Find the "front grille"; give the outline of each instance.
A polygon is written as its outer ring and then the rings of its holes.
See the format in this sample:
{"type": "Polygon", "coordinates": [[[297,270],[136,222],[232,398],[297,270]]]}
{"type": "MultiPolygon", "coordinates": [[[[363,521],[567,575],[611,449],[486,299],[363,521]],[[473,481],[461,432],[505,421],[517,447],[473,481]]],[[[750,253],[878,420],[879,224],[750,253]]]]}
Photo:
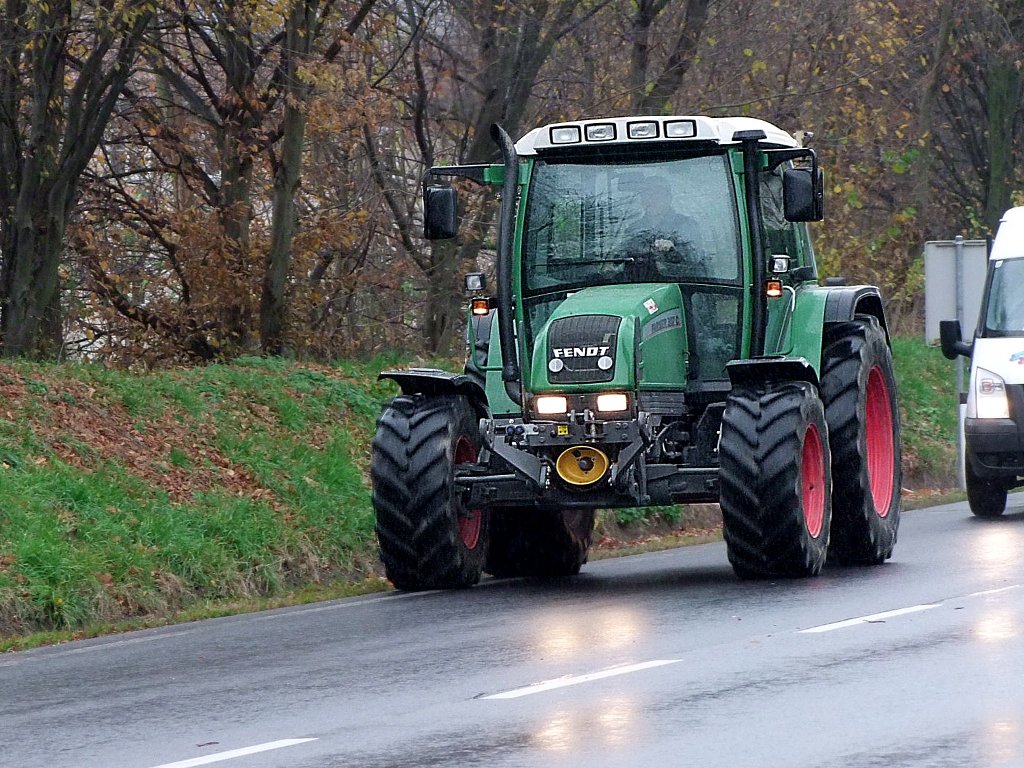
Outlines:
{"type": "Polygon", "coordinates": [[[608,382],[614,378],[618,329],[621,321],[620,317],[600,315],[584,315],[554,320],[549,327],[547,356],[549,382],[555,384],[575,384],[608,382]],[[611,366],[606,369],[599,367],[599,360],[611,359],[611,366]],[[554,359],[561,362],[553,364],[554,359]]]}

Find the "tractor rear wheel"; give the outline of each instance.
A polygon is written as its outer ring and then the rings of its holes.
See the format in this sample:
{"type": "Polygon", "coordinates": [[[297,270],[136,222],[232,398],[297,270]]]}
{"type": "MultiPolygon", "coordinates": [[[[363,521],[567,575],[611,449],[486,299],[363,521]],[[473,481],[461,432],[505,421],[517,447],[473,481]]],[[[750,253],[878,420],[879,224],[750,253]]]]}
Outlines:
{"type": "Polygon", "coordinates": [[[843,564],[880,564],[890,557],[896,542],[899,522],[902,478],[900,426],[892,359],[884,331],[875,317],[859,315],[855,320],[829,327],[824,342],[821,386],[833,455],[833,516],[831,552],[843,564]]]}
{"type": "Polygon", "coordinates": [[[976,516],[988,518],[999,517],[1004,513],[1007,501],[1007,489],[1001,480],[986,480],[975,474],[968,460],[965,470],[966,487],[968,500],[971,511],[976,516]]]}
{"type": "Polygon", "coordinates": [[[560,511],[525,508],[496,509],[491,512],[490,540],[485,570],[496,577],[556,577],[576,575],[587,560],[593,537],[595,510],[577,509],[560,511]]]}
{"type": "Polygon", "coordinates": [[[376,532],[386,575],[398,589],[411,591],[439,588],[464,588],[476,583],[481,575],[488,538],[488,519],[485,511],[466,509],[453,480],[456,465],[475,463],[480,445],[476,414],[465,396],[413,396],[395,397],[378,420],[372,447],[371,479],[373,487],[372,500],[376,515],[376,532]]]}
{"type": "Polygon", "coordinates": [[[822,403],[813,385],[803,382],[792,382],[761,390],[737,389],[729,396],[723,418],[720,445],[720,498],[728,556],[736,574],[743,578],[800,577],[818,575],[826,559],[831,517],[831,468],[828,433],[822,403]]]}

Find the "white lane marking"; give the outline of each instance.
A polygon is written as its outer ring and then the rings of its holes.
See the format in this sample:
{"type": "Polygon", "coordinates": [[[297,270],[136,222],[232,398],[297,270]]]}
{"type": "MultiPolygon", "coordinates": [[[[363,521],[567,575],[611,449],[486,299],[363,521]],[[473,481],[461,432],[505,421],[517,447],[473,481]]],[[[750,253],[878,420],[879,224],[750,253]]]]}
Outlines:
{"type": "Polygon", "coordinates": [[[998,594],[1018,589],[1024,585],[1015,584],[1004,587],[980,591],[928,604],[923,604],[845,620],[800,630],[797,633],[821,633],[872,622],[882,622],[889,618],[923,611],[942,606],[948,602],[998,594]]]}
{"type": "Polygon", "coordinates": [[[800,630],[799,633],[821,633],[845,628],[865,623],[877,622],[903,615],[919,612],[939,607],[942,603],[936,603],[919,605],[863,616],[800,630]]]}
{"type": "Polygon", "coordinates": [[[556,689],[635,672],[656,667],[679,663],[682,659],[664,659],[650,661],[631,665],[614,667],[597,672],[577,676],[563,677],[508,691],[481,697],[483,699],[512,699],[556,689]]]}
{"type": "Polygon", "coordinates": [[[298,739],[286,739],[218,753],[171,763],[162,764],[153,768],[192,768],[213,763],[305,743],[317,740],[316,738],[300,738],[298,739]]]}
{"type": "MultiPolygon", "coordinates": [[[[22,652],[11,652],[7,654],[0,654],[0,667],[7,667],[34,661],[46,661],[70,655],[103,651],[127,645],[173,639],[200,631],[198,628],[182,630],[171,627],[161,628],[160,633],[142,637],[119,640],[109,640],[82,647],[62,648],[58,646],[43,647],[22,652]],[[3,657],[8,655],[13,657],[9,659],[3,657]]],[[[235,614],[208,620],[214,622],[231,620],[251,622],[274,620],[278,618],[357,607],[382,602],[415,598],[441,593],[440,589],[413,593],[390,593],[375,595],[363,599],[343,598],[339,601],[333,601],[328,604],[305,607],[285,607],[264,612],[235,614]]]]}
{"type": "Polygon", "coordinates": [[[1005,592],[1021,588],[1021,584],[1016,584],[1005,587],[981,591],[965,595],[964,598],[970,598],[991,595],[1005,592]]]}
{"type": "Polygon", "coordinates": [[[147,636],[116,640],[104,640],[91,645],[67,648],[56,646],[42,647],[23,652],[11,652],[13,658],[0,660],[0,667],[14,666],[21,663],[50,660],[70,655],[76,655],[107,650],[112,648],[175,638],[197,632],[197,628],[185,630],[175,630],[147,636]]]}
{"type": "Polygon", "coordinates": [[[418,598],[430,595],[441,594],[443,590],[425,590],[427,591],[403,593],[393,592],[379,594],[364,598],[342,598],[338,601],[332,601],[327,604],[314,605],[306,607],[287,606],[262,613],[238,614],[227,618],[243,619],[250,621],[265,621],[302,615],[358,607],[376,603],[418,598]]]}

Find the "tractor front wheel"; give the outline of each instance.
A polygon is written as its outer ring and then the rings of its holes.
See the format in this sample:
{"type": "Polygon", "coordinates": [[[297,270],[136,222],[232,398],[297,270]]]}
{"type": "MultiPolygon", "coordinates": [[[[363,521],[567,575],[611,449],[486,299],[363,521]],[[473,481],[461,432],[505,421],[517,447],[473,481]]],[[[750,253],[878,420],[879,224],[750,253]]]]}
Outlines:
{"type": "Polygon", "coordinates": [[[453,480],[456,465],[475,463],[480,445],[476,414],[465,396],[398,396],[387,406],[379,419],[372,447],[371,473],[377,537],[387,577],[399,589],[411,591],[440,588],[466,588],[476,583],[481,575],[488,538],[488,517],[484,510],[467,509],[453,480]]]}
{"type": "Polygon", "coordinates": [[[761,390],[739,389],[730,394],[723,417],[720,446],[720,498],[728,556],[736,574],[743,578],[801,577],[818,575],[826,559],[831,515],[831,460],[823,406],[814,386],[803,382],[793,382],[761,390]]]}
{"type": "Polygon", "coordinates": [[[545,578],[577,575],[587,560],[593,537],[595,510],[543,510],[531,508],[494,509],[491,514],[490,540],[485,570],[496,577],[534,577],[545,578]]]}
{"type": "Polygon", "coordinates": [[[900,425],[892,360],[885,334],[877,319],[871,316],[858,316],[856,320],[831,326],[826,334],[823,356],[821,388],[833,451],[833,518],[831,551],[840,562],[848,564],[879,564],[890,557],[896,542],[899,522],[902,479],[900,425]]]}

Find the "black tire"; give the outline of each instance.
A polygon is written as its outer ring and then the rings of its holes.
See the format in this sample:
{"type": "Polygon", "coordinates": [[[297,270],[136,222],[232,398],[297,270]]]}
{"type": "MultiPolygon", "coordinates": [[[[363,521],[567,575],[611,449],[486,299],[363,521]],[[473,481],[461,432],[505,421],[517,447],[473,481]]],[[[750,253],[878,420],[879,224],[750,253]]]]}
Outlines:
{"type": "Polygon", "coordinates": [[[830,552],[840,563],[870,565],[882,563],[891,556],[897,537],[900,515],[902,482],[900,424],[892,359],[884,331],[875,317],[859,315],[856,320],[831,326],[826,332],[823,354],[821,387],[833,456],[833,515],[830,552]]]}
{"type": "Polygon", "coordinates": [[[723,417],[720,446],[720,498],[728,556],[736,574],[743,578],[800,577],[817,575],[824,565],[828,546],[831,512],[830,455],[823,405],[814,386],[803,382],[791,382],[763,390],[739,389],[730,394],[723,417]]]}
{"type": "Polygon", "coordinates": [[[495,311],[491,310],[487,315],[470,315],[470,321],[473,333],[473,344],[468,350],[467,360],[464,367],[464,374],[472,378],[482,389],[486,389],[486,376],[485,369],[488,363],[490,339],[495,311]]]}
{"type": "Polygon", "coordinates": [[[1000,517],[1005,511],[1007,500],[1007,490],[1006,484],[998,480],[986,480],[977,475],[973,470],[968,459],[965,471],[965,477],[968,501],[972,513],[976,516],[986,518],[1000,517]]]}
{"type": "Polygon", "coordinates": [[[485,511],[464,509],[453,482],[455,464],[475,461],[480,445],[476,414],[465,396],[414,396],[395,397],[380,416],[372,446],[372,500],[376,516],[376,532],[386,575],[398,589],[410,591],[440,588],[465,588],[479,581],[487,548],[488,517],[485,511]]]}
{"type": "Polygon", "coordinates": [[[541,510],[528,508],[496,509],[491,512],[491,533],[485,570],[497,577],[527,577],[550,578],[576,575],[587,560],[593,537],[595,510],[541,510]]]}

